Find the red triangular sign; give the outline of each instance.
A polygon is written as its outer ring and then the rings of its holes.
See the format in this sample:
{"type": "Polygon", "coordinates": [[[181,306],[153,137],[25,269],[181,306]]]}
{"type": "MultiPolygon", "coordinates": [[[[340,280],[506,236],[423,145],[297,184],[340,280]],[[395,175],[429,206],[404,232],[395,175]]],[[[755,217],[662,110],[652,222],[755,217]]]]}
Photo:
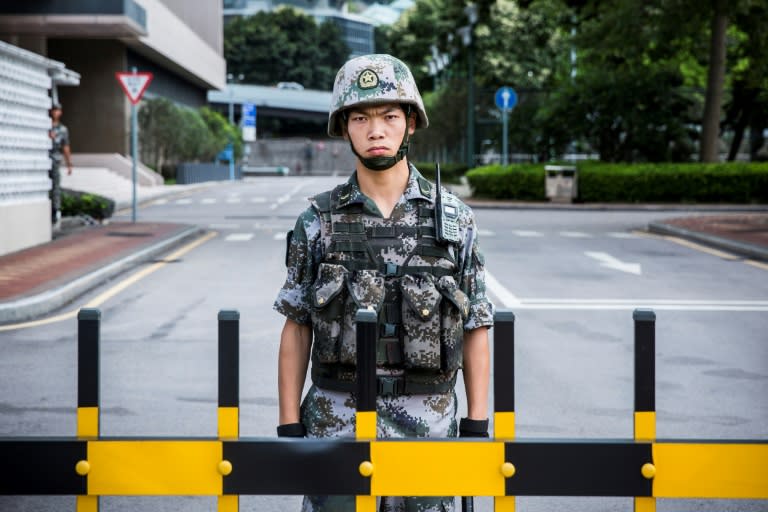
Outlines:
{"type": "Polygon", "coordinates": [[[153,77],[152,72],[116,72],[116,77],[128,98],[134,105],[138,103],[149,85],[153,77]]]}

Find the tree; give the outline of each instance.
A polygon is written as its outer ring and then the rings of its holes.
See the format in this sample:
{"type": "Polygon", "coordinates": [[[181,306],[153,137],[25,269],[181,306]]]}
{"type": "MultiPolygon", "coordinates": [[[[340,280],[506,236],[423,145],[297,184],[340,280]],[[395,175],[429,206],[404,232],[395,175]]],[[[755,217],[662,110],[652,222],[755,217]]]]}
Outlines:
{"type": "Polygon", "coordinates": [[[224,31],[224,51],[229,73],[243,74],[245,83],[271,85],[283,81],[297,82],[308,88],[329,90],[332,86],[336,71],[343,65],[349,51],[342,39],[340,29],[331,22],[325,22],[318,26],[312,17],[291,8],[283,8],[270,12],[259,12],[252,16],[235,18],[226,25],[224,31]]]}

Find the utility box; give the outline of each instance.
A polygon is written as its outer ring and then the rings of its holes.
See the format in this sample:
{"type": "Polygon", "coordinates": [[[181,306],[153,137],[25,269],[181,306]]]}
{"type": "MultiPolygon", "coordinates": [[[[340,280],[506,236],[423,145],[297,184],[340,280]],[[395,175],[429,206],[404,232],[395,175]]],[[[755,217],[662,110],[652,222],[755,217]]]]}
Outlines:
{"type": "Polygon", "coordinates": [[[577,171],[576,166],[562,165],[545,165],[545,193],[547,198],[554,202],[571,202],[578,196],[577,171]]]}

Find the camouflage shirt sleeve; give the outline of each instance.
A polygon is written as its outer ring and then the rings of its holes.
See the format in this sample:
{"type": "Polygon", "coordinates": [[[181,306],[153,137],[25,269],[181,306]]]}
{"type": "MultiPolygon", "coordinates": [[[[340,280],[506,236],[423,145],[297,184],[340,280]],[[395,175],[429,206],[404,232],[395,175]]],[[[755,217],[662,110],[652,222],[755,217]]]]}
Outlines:
{"type": "Polygon", "coordinates": [[[284,284],[278,294],[273,306],[275,310],[297,323],[306,325],[310,324],[310,294],[311,286],[315,279],[315,270],[321,258],[320,235],[320,219],[315,209],[310,207],[301,214],[297,220],[291,236],[287,239],[287,252],[286,256],[287,276],[284,284]]]}
{"type": "Polygon", "coordinates": [[[465,331],[481,327],[493,325],[494,305],[486,295],[485,274],[485,260],[478,243],[477,228],[472,210],[468,206],[463,205],[461,216],[464,226],[464,235],[459,257],[461,273],[460,287],[468,296],[470,303],[470,311],[464,326],[465,331]]]}

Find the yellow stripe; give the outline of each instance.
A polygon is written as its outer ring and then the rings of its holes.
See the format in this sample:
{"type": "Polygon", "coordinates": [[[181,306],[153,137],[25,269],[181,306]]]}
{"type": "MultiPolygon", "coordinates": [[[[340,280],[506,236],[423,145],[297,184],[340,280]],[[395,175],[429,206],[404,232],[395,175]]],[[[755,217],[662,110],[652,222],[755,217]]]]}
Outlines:
{"type": "Polygon", "coordinates": [[[223,444],[218,441],[140,441],[88,441],[88,458],[91,468],[88,478],[88,495],[221,495],[223,490],[222,475],[217,471],[223,455],[223,444]]]}
{"type": "Polygon", "coordinates": [[[634,412],[634,440],[655,440],[656,436],[656,413],[652,411],[634,412]]]}
{"type": "Polygon", "coordinates": [[[99,407],[78,407],[77,412],[77,436],[80,438],[98,438],[99,434],[99,407]]]}
{"type": "Polygon", "coordinates": [[[239,436],[239,407],[218,407],[218,437],[221,439],[237,439],[239,436]]]}
{"type": "Polygon", "coordinates": [[[356,412],[356,439],[362,440],[367,439],[375,439],[377,435],[377,417],[375,411],[356,412]]]}
{"type": "Polygon", "coordinates": [[[76,310],[43,319],[0,326],[0,332],[44,325],[75,318],[82,307],[89,308],[95,308],[99,306],[115,295],[134,283],[161,268],[169,262],[175,260],[205,242],[216,236],[218,232],[209,232],[200,238],[181,248],[165,257],[163,261],[158,262],[134,274],[96,297],[83,306],[78,307],[76,310]]]}
{"type": "Polygon", "coordinates": [[[656,512],[656,499],[651,497],[635,497],[634,500],[634,512],[656,512]]]}
{"type": "Polygon", "coordinates": [[[225,495],[218,497],[218,508],[217,512],[238,512],[239,508],[239,495],[225,495]]]}
{"type": "Polygon", "coordinates": [[[371,494],[378,496],[392,495],[397,496],[427,496],[456,495],[503,496],[505,492],[505,479],[501,472],[501,467],[504,461],[504,443],[499,442],[423,441],[396,441],[373,441],[370,445],[373,468],[371,487],[371,494]]]}
{"type": "Polygon", "coordinates": [[[653,457],[656,470],[653,487],[653,495],[657,497],[672,498],[694,497],[701,498],[737,498],[768,499],[768,444],[744,444],[734,443],[712,444],[699,444],[693,443],[657,443],[653,445],[653,457]]]}
{"type": "Polygon", "coordinates": [[[376,496],[356,496],[356,505],[355,512],[376,512],[376,496]]]}
{"type": "Polygon", "coordinates": [[[515,512],[515,497],[511,496],[507,497],[494,497],[494,512],[515,512]]]}
{"type": "Polygon", "coordinates": [[[98,512],[98,506],[99,504],[97,496],[77,496],[76,505],[76,512],[98,512]]]}
{"type": "Polygon", "coordinates": [[[494,437],[498,439],[514,439],[515,435],[515,412],[496,412],[494,415],[494,437]]]}

